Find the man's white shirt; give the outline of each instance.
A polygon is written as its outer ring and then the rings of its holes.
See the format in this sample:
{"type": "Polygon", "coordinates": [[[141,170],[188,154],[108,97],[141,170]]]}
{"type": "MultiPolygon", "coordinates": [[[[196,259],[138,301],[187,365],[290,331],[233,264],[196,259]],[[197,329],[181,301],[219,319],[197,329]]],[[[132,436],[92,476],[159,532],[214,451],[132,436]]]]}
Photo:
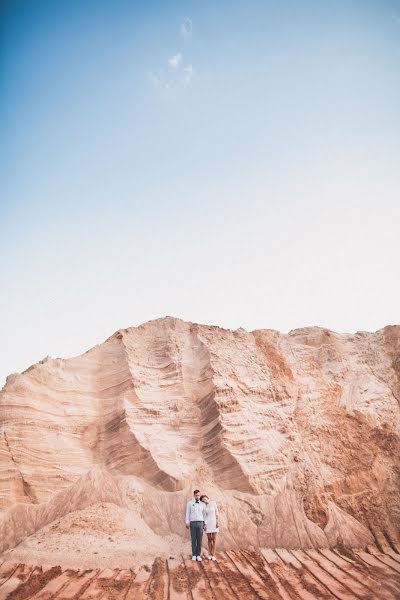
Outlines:
{"type": "Polygon", "coordinates": [[[206,504],[200,501],[196,502],[195,500],[191,500],[187,502],[186,513],[186,523],[188,524],[192,521],[205,521],[205,512],[206,504]]]}

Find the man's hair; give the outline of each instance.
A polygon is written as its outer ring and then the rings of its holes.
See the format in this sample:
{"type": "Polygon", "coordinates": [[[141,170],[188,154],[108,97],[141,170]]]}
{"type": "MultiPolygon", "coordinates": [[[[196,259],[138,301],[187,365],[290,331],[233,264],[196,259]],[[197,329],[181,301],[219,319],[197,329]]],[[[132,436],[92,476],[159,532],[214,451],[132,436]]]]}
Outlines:
{"type": "Polygon", "coordinates": [[[207,498],[209,497],[205,494],[203,495],[201,495],[200,500],[200,501],[204,501],[202,500],[207,497],[207,498]]]}
{"type": "Polygon", "coordinates": [[[201,493],[199,492],[201,491],[197,489],[195,490],[194,490],[193,494],[201,493]]]}

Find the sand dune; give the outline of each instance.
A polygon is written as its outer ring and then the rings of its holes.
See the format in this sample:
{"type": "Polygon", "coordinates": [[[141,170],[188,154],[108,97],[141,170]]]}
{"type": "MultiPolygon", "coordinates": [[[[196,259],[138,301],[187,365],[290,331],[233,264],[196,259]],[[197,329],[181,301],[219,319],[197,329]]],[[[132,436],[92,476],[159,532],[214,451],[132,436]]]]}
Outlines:
{"type": "Polygon", "coordinates": [[[128,568],[133,555],[140,565],[152,554],[165,561],[173,551],[188,552],[188,541],[183,519],[185,504],[195,486],[203,489],[220,504],[220,550],[258,552],[262,549],[327,549],[340,546],[364,551],[371,544],[380,551],[399,545],[400,326],[391,326],[374,333],[339,334],[320,328],[305,328],[284,334],[271,330],[233,331],[166,318],[120,331],[82,355],[71,359],[47,358],[20,374],[11,374],[0,394],[0,548],[4,559],[32,564],[52,564],[49,557],[58,557],[55,544],[64,536],[62,568],[77,568],[82,562],[77,541],[87,536],[84,564],[93,569],[107,566],[95,548],[99,544],[109,567],[128,568]],[[94,523],[101,521],[106,532],[96,531],[94,523]],[[106,537],[116,535],[120,541],[107,543],[106,537]]]}

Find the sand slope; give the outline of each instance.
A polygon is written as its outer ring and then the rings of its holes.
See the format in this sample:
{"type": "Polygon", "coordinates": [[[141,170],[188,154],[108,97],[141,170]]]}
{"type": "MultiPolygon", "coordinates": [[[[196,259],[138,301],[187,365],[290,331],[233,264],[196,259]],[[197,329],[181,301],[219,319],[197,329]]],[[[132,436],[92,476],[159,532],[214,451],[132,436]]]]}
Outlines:
{"type": "MultiPolygon", "coordinates": [[[[184,506],[195,485],[218,501],[221,512],[220,549],[299,548],[326,548],[338,545],[364,549],[370,544],[394,548],[399,541],[400,326],[387,327],[375,333],[338,334],[321,328],[305,328],[285,334],[270,330],[234,331],[189,323],[169,317],[118,332],[81,356],[69,359],[45,359],[23,373],[10,375],[0,397],[0,553],[26,540],[30,552],[43,558],[55,551],[57,530],[42,529],[55,523],[71,541],[67,562],[78,560],[78,535],[92,535],[85,552],[92,569],[103,560],[94,548],[105,535],[118,535],[119,547],[125,549],[113,565],[123,567],[131,546],[138,554],[154,553],[167,558],[171,548],[188,548],[183,519],[184,506]],[[45,552],[40,549],[41,530],[48,532],[45,552]],[[94,529],[96,519],[104,523],[104,532],[94,529]]],[[[115,544],[101,546],[111,558],[115,544]]],[[[23,543],[15,552],[23,552],[23,543]]]]}

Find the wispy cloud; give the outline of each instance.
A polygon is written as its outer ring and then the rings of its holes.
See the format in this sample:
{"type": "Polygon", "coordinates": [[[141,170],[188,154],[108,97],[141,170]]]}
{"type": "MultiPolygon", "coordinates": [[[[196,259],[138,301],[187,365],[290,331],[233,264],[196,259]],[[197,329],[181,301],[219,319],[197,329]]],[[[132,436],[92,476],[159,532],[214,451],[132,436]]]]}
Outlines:
{"type": "Polygon", "coordinates": [[[392,14],[392,18],[399,26],[400,24],[400,14],[395,11],[393,11],[392,14]]]}
{"type": "Polygon", "coordinates": [[[185,38],[193,36],[192,35],[193,28],[192,21],[190,18],[185,18],[181,24],[180,27],[180,32],[181,36],[185,38]]]}
{"type": "Polygon", "coordinates": [[[155,72],[150,71],[148,74],[148,78],[152,85],[157,88],[161,88],[162,86],[162,80],[159,74],[153,73],[155,72]]]}
{"type": "Polygon", "coordinates": [[[173,68],[174,69],[178,69],[182,62],[182,58],[183,60],[181,53],[177,53],[169,58],[168,61],[169,66],[173,68]]]}
{"type": "MultiPolygon", "coordinates": [[[[153,86],[164,94],[174,97],[179,89],[189,87],[192,83],[195,76],[195,70],[193,66],[190,62],[185,60],[182,52],[178,51],[167,58],[164,64],[166,66],[148,73],[148,80],[153,86]]],[[[180,32],[183,37],[188,37],[192,35],[192,21],[188,18],[181,23],[180,32]]]]}
{"type": "Polygon", "coordinates": [[[183,75],[182,80],[183,85],[187,86],[190,85],[194,75],[194,71],[193,67],[190,63],[189,65],[185,66],[182,71],[183,75]]]}
{"type": "Polygon", "coordinates": [[[148,80],[155,88],[168,95],[175,95],[180,88],[186,88],[191,85],[195,76],[195,71],[192,64],[185,64],[181,67],[180,65],[169,69],[161,69],[157,71],[150,71],[148,74],[148,80]]]}

